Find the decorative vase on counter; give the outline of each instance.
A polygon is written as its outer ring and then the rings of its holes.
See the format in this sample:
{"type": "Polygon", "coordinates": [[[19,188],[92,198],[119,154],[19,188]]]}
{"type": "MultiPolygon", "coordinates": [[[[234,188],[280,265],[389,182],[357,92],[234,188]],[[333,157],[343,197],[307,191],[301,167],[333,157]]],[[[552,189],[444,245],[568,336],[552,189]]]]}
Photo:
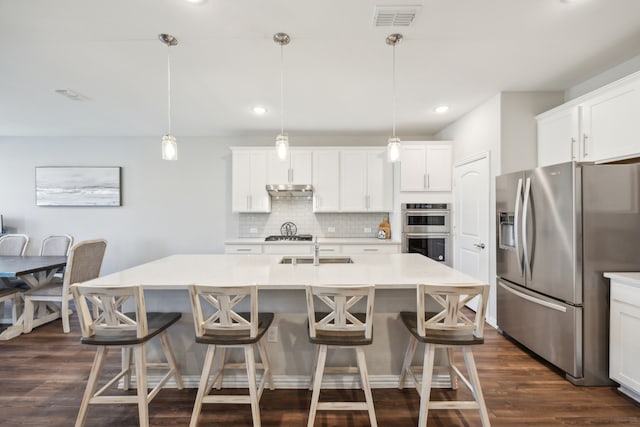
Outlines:
{"type": "Polygon", "coordinates": [[[377,237],[380,239],[390,239],[391,237],[390,226],[387,215],[385,216],[379,226],[377,237]]]}

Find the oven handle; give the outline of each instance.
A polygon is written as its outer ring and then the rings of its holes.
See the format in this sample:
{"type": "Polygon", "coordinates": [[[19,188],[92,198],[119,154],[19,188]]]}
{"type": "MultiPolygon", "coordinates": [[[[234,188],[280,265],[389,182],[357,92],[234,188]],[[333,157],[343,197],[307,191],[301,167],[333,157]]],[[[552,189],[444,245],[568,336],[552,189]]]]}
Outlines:
{"type": "Polygon", "coordinates": [[[405,216],[409,214],[410,215],[423,215],[421,216],[430,215],[449,215],[450,211],[448,210],[428,210],[430,211],[422,210],[405,210],[401,212],[405,215],[405,216]]]}
{"type": "Polygon", "coordinates": [[[430,233],[408,233],[404,232],[406,233],[402,233],[403,237],[406,238],[441,238],[439,237],[445,238],[449,238],[451,233],[436,233],[438,232],[430,233]]]}

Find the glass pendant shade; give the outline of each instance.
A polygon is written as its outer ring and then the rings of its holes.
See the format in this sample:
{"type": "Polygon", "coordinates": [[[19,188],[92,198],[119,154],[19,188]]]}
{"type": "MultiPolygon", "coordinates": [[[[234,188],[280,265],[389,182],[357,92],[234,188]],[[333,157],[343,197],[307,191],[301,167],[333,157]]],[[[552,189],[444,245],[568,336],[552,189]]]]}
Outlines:
{"type": "Polygon", "coordinates": [[[400,157],[400,139],[396,137],[392,137],[388,139],[387,152],[387,160],[390,162],[397,162],[400,157]]]}
{"type": "Polygon", "coordinates": [[[162,160],[177,160],[178,158],[177,146],[176,139],[173,135],[169,134],[165,134],[162,138],[162,160]]]}
{"type": "Polygon", "coordinates": [[[276,139],[275,146],[277,155],[280,160],[286,160],[289,150],[288,136],[285,134],[279,134],[276,139]]]}

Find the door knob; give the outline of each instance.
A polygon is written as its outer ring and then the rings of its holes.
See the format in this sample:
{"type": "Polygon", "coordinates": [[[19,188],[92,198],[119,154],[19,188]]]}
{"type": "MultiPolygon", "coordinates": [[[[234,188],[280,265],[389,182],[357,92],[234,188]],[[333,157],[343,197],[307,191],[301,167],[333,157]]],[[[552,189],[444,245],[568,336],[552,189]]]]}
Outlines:
{"type": "Polygon", "coordinates": [[[479,247],[477,248],[483,249],[485,248],[485,244],[481,242],[482,243],[474,243],[474,246],[479,247]]]}

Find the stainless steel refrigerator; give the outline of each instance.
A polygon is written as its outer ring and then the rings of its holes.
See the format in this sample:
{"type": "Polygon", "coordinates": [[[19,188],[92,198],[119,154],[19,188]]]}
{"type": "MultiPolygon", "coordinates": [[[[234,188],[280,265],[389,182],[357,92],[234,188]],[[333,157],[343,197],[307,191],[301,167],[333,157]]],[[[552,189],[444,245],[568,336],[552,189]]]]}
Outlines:
{"type": "Polygon", "coordinates": [[[611,385],[608,372],[609,306],[609,284],[602,274],[608,271],[640,271],[640,165],[607,165],[577,164],[572,162],[503,175],[496,178],[497,252],[497,322],[500,330],[566,373],[566,379],[578,385],[611,385]]]}

